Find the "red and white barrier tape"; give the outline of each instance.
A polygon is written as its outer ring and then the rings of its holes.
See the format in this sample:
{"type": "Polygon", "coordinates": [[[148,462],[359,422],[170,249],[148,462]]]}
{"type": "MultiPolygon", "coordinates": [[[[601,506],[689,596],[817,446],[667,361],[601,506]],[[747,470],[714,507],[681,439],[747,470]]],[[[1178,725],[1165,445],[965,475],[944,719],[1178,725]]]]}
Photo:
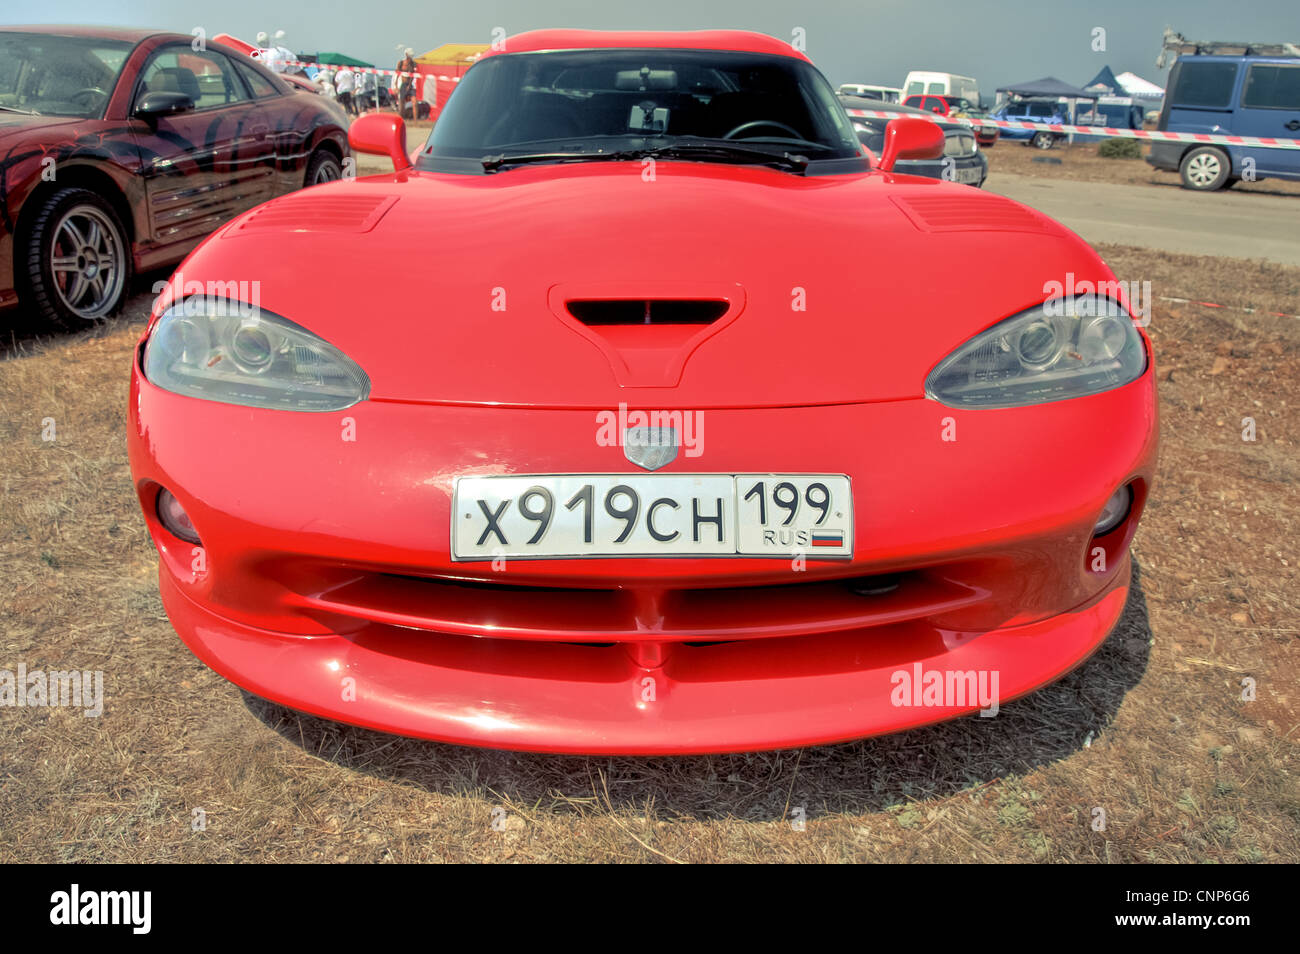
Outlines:
{"type": "Polygon", "coordinates": [[[1221,304],[1175,297],[1160,296],[1159,300],[1167,302],[1195,305],[1204,307],[1239,311],[1248,314],[1260,314],[1277,317],[1288,318],[1300,318],[1300,315],[1276,312],[1260,309],[1237,306],[1230,306],[1221,304]]]}
{"type": "MultiPolygon", "coordinates": [[[[1267,148],[1300,149],[1300,139],[1281,139],[1261,137],[1123,129],[1119,128],[1040,123],[944,116],[935,112],[933,121],[962,123],[971,126],[994,126],[1000,128],[1035,130],[1154,141],[1223,144],[1267,148]]],[[[853,116],[881,118],[899,118],[900,113],[850,108],[846,111],[853,116]]]]}

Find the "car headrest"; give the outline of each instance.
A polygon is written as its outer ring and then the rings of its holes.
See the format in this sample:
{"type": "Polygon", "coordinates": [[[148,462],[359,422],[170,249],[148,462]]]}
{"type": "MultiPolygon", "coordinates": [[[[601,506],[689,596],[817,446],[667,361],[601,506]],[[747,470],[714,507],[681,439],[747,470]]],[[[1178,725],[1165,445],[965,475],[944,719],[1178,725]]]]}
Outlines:
{"type": "Polygon", "coordinates": [[[157,89],[166,91],[183,93],[197,103],[201,96],[199,84],[197,78],[191,70],[183,67],[164,67],[159,70],[157,89]]]}

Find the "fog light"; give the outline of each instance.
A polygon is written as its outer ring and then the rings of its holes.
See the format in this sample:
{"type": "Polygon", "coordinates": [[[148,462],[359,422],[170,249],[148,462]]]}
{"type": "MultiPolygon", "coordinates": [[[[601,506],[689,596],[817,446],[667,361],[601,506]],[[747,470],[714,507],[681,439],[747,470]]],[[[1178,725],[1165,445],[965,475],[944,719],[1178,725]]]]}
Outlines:
{"type": "Polygon", "coordinates": [[[1120,524],[1128,514],[1131,505],[1132,495],[1130,487],[1126,485],[1115,492],[1107,502],[1095,525],[1094,535],[1102,535],[1112,530],[1120,524]]]}
{"type": "Polygon", "coordinates": [[[178,538],[193,544],[200,544],[201,542],[189,516],[175,496],[166,489],[161,489],[158,495],[156,508],[159,519],[167,530],[178,538]]]}

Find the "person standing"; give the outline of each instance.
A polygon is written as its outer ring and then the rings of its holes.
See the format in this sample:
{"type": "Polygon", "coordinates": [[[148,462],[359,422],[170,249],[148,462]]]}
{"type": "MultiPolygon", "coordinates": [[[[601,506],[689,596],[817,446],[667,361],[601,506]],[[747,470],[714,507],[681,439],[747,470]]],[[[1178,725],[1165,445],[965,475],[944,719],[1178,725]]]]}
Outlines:
{"type": "Polygon", "coordinates": [[[335,74],[335,85],[338,102],[349,115],[355,115],[356,111],[353,102],[353,95],[355,83],[355,75],[349,66],[345,64],[335,74]]]}
{"type": "Polygon", "coordinates": [[[414,118],[414,74],[417,68],[412,47],[406,47],[403,59],[397,64],[398,76],[398,110],[399,116],[404,116],[408,100],[410,100],[414,118]]]}

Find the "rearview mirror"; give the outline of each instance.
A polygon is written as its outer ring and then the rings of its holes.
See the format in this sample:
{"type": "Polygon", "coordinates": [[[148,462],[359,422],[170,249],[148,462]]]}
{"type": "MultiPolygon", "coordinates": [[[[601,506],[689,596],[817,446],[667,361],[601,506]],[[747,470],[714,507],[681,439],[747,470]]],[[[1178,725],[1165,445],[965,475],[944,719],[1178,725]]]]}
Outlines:
{"type": "Polygon", "coordinates": [[[940,157],[944,151],[945,139],[943,131],[935,121],[913,117],[903,117],[889,121],[886,127],[884,145],[877,168],[890,172],[898,160],[931,159],[940,157]]]}
{"type": "Polygon", "coordinates": [[[406,127],[401,117],[389,113],[373,112],[364,115],[353,121],[348,133],[348,141],[354,152],[391,157],[395,171],[400,172],[410,168],[411,164],[406,147],[406,127]]]}
{"type": "Polygon", "coordinates": [[[153,91],[146,94],[137,104],[134,115],[143,119],[150,119],[168,115],[172,115],[194,109],[196,104],[189,96],[181,92],[167,91],[153,91]]]}

